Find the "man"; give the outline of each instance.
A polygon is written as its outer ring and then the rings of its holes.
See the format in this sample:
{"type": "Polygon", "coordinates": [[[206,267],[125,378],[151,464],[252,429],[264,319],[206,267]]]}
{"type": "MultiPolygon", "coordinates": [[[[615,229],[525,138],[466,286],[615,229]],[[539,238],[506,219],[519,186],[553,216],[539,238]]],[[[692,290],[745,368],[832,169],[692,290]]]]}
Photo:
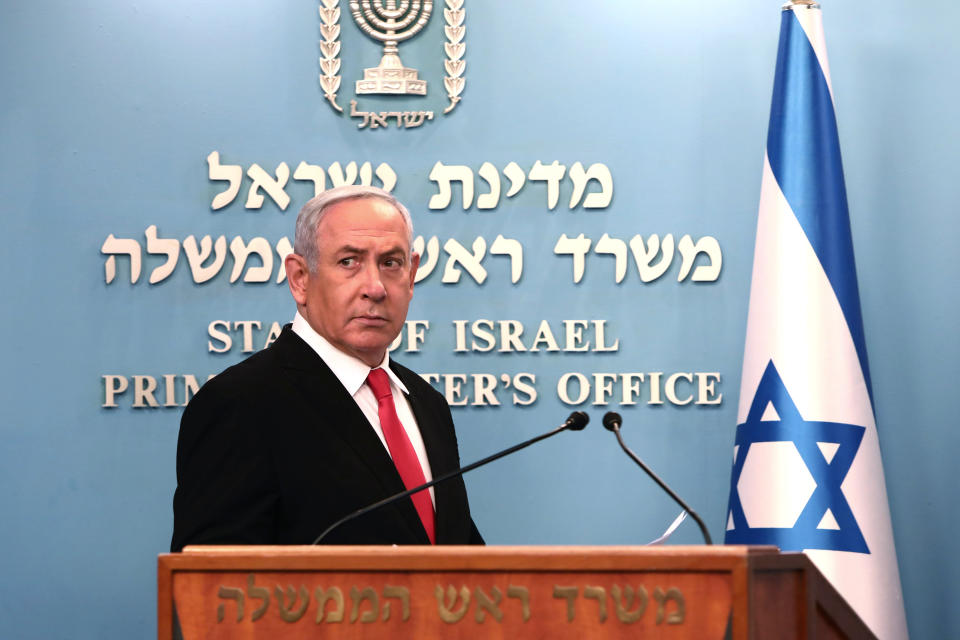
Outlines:
{"type": "MultiPolygon", "coordinates": [[[[405,321],[420,256],[412,252],[412,221],[406,208],[387,192],[371,187],[347,186],[329,190],[308,202],[297,217],[294,252],[284,260],[289,287],[297,306],[297,315],[271,346],[215,377],[198,392],[184,412],[178,444],[172,551],[189,544],[309,544],[332,523],[351,512],[461,466],[451,414],[443,396],[413,372],[391,361],[386,351],[405,321]]],[[[456,478],[353,520],[334,530],[324,542],[336,544],[483,544],[471,518],[463,480],[456,478]]]]}

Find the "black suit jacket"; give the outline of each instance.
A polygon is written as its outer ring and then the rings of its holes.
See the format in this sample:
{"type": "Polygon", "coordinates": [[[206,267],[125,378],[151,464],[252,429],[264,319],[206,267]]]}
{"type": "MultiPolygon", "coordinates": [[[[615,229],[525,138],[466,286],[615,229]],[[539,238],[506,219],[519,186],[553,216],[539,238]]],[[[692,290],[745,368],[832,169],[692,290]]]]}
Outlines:
{"type": "MultiPolygon", "coordinates": [[[[202,387],[183,413],[177,451],[177,487],[174,497],[174,530],[170,549],[177,551],[187,544],[310,544],[324,529],[344,515],[405,489],[391,458],[359,407],[319,356],[287,325],[273,345],[223,372],[202,387]]],[[[434,478],[461,466],[450,410],[443,396],[413,372],[391,361],[391,367],[410,392],[408,399],[419,426],[434,478]]],[[[405,499],[360,517],[333,531],[324,542],[332,544],[430,544],[411,500],[405,499]]],[[[471,519],[464,482],[458,477],[435,486],[437,544],[479,544],[483,542],[471,519]]]]}

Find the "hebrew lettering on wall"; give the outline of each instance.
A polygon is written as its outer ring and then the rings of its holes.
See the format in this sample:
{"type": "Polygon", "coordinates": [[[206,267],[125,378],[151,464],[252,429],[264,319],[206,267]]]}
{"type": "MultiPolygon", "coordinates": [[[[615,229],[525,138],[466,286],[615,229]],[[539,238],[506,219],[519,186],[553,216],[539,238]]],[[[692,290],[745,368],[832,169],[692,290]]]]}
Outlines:
{"type": "MultiPolygon", "coordinates": [[[[265,283],[273,280],[278,285],[286,280],[284,258],[294,250],[288,237],[283,237],[272,245],[266,238],[256,237],[246,240],[238,235],[228,242],[224,235],[214,239],[207,235],[198,242],[194,235],[189,235],[181,242],[192,281],[200,285],[213,279],[229,265],[229,283],[265,283]]],[[[426,241],[420,235],[414,239],[412,250],[422,256],[414,281],[420,282],[430,276],[443,259],[443,284],[457,284],[465,273],[476,284],[482,284],[487,278],[488,273],[484,263],[489,260],[500,260],[499,255],[509,259],[509,281],[515,285],[522,276],[524,262],[523,247],[518,240],[498,235],[490,245],[482,236],[475,237],[469,249],[455,239],[446,240],[442,248],[436,236],[426,241]]],[[[178,239],[160,237],[155,224],[145,230],[147,253],[146,259],[140,239],[118,238],[111,233],[101,246],[101,253],[106,256],[104,263],[105,283],[110,284],[116,280],[118,271],[117,256],[129,258],[129,276],[131,285],[139,282],[144,260],[152,260],[151,256],[163,256],[163,261],[151,270],[149,284],[158,284],[170,278],[179,262],[181,243],[178,239]]]]}
{"type": "Polygon", "coordinates": [[[382,111],[378,112],[364,111],[357,109],[358,104],[356,100],[351,100],[350,117],[362,120],[356,127],[360,129],[371,128],[369,129],[386,128],[390,126],[391,120],[399,128],[407,129],[420,127],[427,121],[434,120],[434,111],[382,111]]]}
{"type": "MultiPolygon", "coordinates": [[[[218,211],[230,205],[239,195],[244,181],[244,175],[249,181],[244,209],[259,209],[263,207],[267,196],[281,210],[286,210],[292,201],[289,192],[291,175],[289,165],[282,161],[271,170],[266,169],[256,162],[249,165],[246,170],[240,164],[222,164],[219,151],[213,151],[207,156],[208,180],[227,183],[225,188],[214,195],[211,201],[211,210],[218,211]]],[[[308,183],[313,187],[310,197],[320,194],[328,188],[354,184],[379,187],[391,193],[397,182],[397,174],[389,164],[381,162],[374,168],[369,161],[359,165],[353,160],[344,166],[339,162],[330,163],[325,172],[323,167],[301,160],[292,174],[293,181],[308,183]]]]}
{"type": "MultiPolygon", "coordinates": [[[[627,242],[604,233],[596,243],[582,233],[572,239],[563,233],[554,245],[554,253],[559,256],[570,256],[572,260],[572,276],[574,284],[581,282],[586,274],[588,262],[592,265],[596,262],[587,260],[592,248],[594,254],[613,256],[612,280],[619,285],[628,277],[628,263],[631,255],[641,282],[650,283],[662,277],[672,265],[676,254],[673,234],[666,234],[661,241],[658,234],[650,234],[645,240],[640,234],[634,236],[627,242]]],[[[719,279],[722,263],[722,253],[716,238],[705,236],[694,242],[690,235],[685,234],[676,246],[680,254],[680,265],[677,281],[714,282],[719,279]],[[692,268],[699,257],[704,258],[697,267],[692,268]]]]}
{"type": "MultiPolygon", "coordinates": [[[[503,197],[512,198],[529,183],[543,183],[545,187],[545,203],[548,210],[553,211],[560,200],[561,186],[566,185],[564,178],[570,183],[571,194],[567,207],[572,210],[582,205],[583,209],[603,209],[609,207],[613,197],[613,178],[608,167],[601,163],[596,163],[585,169],[582,163],[576,161],[567,172],[567,166],[555,161],[545,164],[537,160],[526,173],[515,161],[508,164],[501,171],[511,185],[503,197]]],[[[469,210],[474,204],[475,187],[481,193],[476,200],[476,209],[481,210],[495,209],[501,201],[501,184],[500,173],[491,162],[483,162],[476,173],[467,165],[452,165],[437,161],[428,176],[436,185],[437,191],[430,199],[428,206],[431,210],[446,210],[453,201],[453,185],[457,184],[461,194],[460,204],[463,210],[469,210]]]]}
{"type": "MultiPolygon", "coordinates": [[[[680,265],[677,281],[714,282],[719,279],[722,263],[722,252],[716,239],[707,235],[695,241],[686,233],[675,246],[672,233],[661,239],[656,233],[646,237],[637,234],[627,242],[604,233],[596,242],[582,233],[573,238],[562,233],[554,245],[553,254],[572,258],[572,283],[580,283],[589,268],[604,268],[603,261],[590,255],[613,257],[611,278],[617,285],[628,279],[631,256],[641,283],[650,283],[666,274],[679,252],[680,265]]],[[[193,282],[200,284],[210,281],[225,268],[230,257],[229,282],[264,283],[272,280],[278,285],[286,280],[284,258],[294,250],[288,237],[283,237],[272,245],[266,238],[256,237],[246,240],[237,235],[228,243],[225,235],[214,239],[206,234],[198,244],[195,235],[188,235],[181,244],[193,282]]],[[[453,237],[441,244],[437,237],[415,237],[411,249],[422,257],[415,276],[416,283],[426,280],[442,265],[441,283],[451,285],[470,280],[479,285],[488,280],[488,267],[502,256],[509,259],[509,282],[515,285],[521,280],[524,268],[524,248],[519,240],[498,234],[490,244],[483,236],[476,236],[468,247],[453,237]]],[[[155,224],[145,230],[146,253],[140,240],[109,235],[101,247],[106,285],[117,281],[118,257],[128,258],[130,284],[138,284],[145,260],[151,265],[149,284],[158,284],[170,278],[180,261],[181,242],[177,239],[161,237],[155,224]],[[154,257],[162,257],[162,261],[155,263],[154,257]]]]}

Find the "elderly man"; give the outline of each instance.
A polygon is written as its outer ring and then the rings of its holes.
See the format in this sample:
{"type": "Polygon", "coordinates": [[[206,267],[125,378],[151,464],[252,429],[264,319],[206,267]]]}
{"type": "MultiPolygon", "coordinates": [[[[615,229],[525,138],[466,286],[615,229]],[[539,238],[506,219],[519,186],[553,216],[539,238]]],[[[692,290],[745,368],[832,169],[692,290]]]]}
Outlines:
{"type": "MultiPolygon", "coordinates": [[[[332,189],[306,203],[297,218],[294,253],[284,260],[289,287],[297,306],[297,315],[271,346],[215,377],[198,392],[184,412],[179,437],[172,551],[189,544],[310,544],[329,524],[358,509],[461,466],[450,410],[443,397],[416,374],[390,360],[387,349],[404,324],[420,257],[411,251],[412,223],[409,212],[390,193],[370,187],[349,186],[332,189]]],[[[334,530],[324,542],[344,544],[456,544],[483,543],[470,515],[464,483],[459,477],[358,518],[334,530]]]]}

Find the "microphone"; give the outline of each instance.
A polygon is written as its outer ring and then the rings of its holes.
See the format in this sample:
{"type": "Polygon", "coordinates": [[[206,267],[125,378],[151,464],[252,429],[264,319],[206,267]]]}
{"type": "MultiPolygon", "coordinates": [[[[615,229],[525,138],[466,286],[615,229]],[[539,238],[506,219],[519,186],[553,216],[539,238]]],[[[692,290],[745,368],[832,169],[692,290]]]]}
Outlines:
{"type": "Polygon", "coordinates": [[[330,533],[342,525],[365,514],[434,486],[452,478],[459,476],[566,430],[575,431],[583,430],[589,421],[589,416],[581,411],[574,411],[565,422],[549,432],[535,437],[466,466],[452,471],[421,485],[393,495],[362,508],[347,515],[332,524],[315,539],[312,544],[317,546],[330,533]]]}
{"type": "Polygon", "coordinates": [[[707,528],[698,514],[690,507],[627,446],[621,436],[620,429],[622,422],[622,418],[617,412],[607,412],[604,416],[602,422],[604,427],[615,434],[621,447],[630,458],[638,465],[678,504],[696,521],[707,545],[713,544],[707,528]]]}

